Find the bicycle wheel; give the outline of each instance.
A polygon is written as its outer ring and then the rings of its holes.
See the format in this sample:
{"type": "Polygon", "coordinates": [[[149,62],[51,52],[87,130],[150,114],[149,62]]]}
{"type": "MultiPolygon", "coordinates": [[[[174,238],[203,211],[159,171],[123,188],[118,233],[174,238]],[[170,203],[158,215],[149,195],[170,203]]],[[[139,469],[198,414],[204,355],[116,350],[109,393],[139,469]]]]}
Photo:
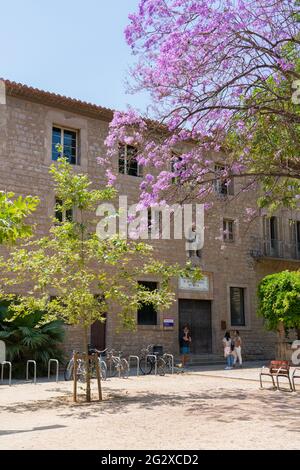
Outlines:
{"type": "Polygon", "coordinates": [[[124,378],[128,378],[129,374],[129,365],[128,361],[124,358],[122,358],[121,361],[121,374],[123,377],[124,378]]]}
{"type": "Polygon", "coordinates": [[[172,358],[169,356],[165,357],[163,357],[164,362],[165,360],[166,366],[166,373],[172,373],[173,369],[173,365],[172,358]]]}
{"type": "Polygon", "coordinates": [[[67,364],[64,373],[64,377],[65,381],[68,381],[73,380],[73,360],[71,359],[67,364]]]}
{"type": "Polygon", "coordinates": [[[82,361],[80,360],[77,367],[77,380],[80,382],[85,383],[86,381],[86,369],[84,361],[82,361]]]}
{"type": "Polygon", "coordinates": [[[146,358],[141,358],[140,360],[140,364],[139,366],[141,371],[143,375],[147,375],[151,374],[153,367],[153,360],[152,362],[151,358],[148,357],[146,358]]]}
{"type": "Polygon", "coordinates": [[[166,364],[165,360],[161,357],[159,357],[157,361],[157,372],[160,376],[164,376],[166,372],[166,364]]]}

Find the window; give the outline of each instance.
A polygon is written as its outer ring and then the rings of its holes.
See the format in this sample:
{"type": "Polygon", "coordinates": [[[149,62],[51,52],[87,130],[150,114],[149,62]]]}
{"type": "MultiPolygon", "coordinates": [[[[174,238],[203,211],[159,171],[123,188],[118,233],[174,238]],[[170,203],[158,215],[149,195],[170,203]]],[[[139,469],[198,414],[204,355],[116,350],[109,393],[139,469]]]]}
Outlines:
{"type": "Polygon", "coordinates": [[[78,149],[78,131],[74,130],[66,129],[58,127],[53,127],[52,132],[52,160],[55,161],[62,155],[68,159],[69,163],[74,165],[79,164],[78,149]],[[57,147],[59,144],[62,148],[62,153],[58,151],[57,147]]]}
{"type": "Polygon", "coordinates": [[[228,242],[234,241],[234,221],[229,219],[224,219],[223,222],[223,240],[226,241],[230,241],[228,242]]]}
{"type": "Polygon", "coordinates": [[[273,217],[270,218],[270,232],[271,244],[275,242],[277,239],[277,218],[273,216],[273,217]]]}
{"type": "Polygon", "coordinates": [[[297,259],[300,259],[300,221],[295,220],[291,219],[289,222],[290,228],[290,238],[291,246],[292,256],[297,259]]]}
{"type": "Polygon", "coordinates": [[[174,153],[172,154],[171,167],[171,172],[175,174],[176,175],[172,178],[172,182],[173,184],[177,184],[181,175],[185,170],[186,172],[186,165],[181,161],[183,160],[181,156],[174,153]]]}
{"type": "Polygon", "coordinates": [[[119,173],[134,176],[141,176],[141,172],[136,158],[137,154],[137,148],[133,146],[129,145],[125,145],[119,144],[119,173]]]}
{"type": "MultiPolygon", "coordinates": [[[[138,308],[137,317],[137,321],[138,325],[157,325],[157,312],[152,304],[143,304],[138,308]]],[[[143,281],[139,281],[138,283],[146,288],[150,291],[152,291],[156,290],[158,286],[156,282],[143,281]]]]}
{"type": "Polygon", "coordinates": [[[215,191],[220,195],[226,196],[229,195],[234,195],[234,190],[233,181],[223,176],[226,167],[218,164],[216,165],[215,166],[215,173],[216,177],[215,184],[215,191]]]}
{"type": "Polygon", "coordinates": [[[245,289],[238,287],[230,287],[230,304],[231,322],[231,326],[245,326],[245,289]]]}
{"type": "Polygon", "coordinates": [[[270,255],[278,257],[280,254],[279,249],[280,251],[280,244],[278,238],[278,221],[277,217],[273,216],[269,219],[270,229],[270,241],[269,239],[270,245],[270,255]]]}
{"type": "Polygon", "coordinates": [[[69,209],[65,210],[62,209],[62,202],[60,199],[56,198],[55,201],[55,218],[57,222],[58,223],[62,223],[68,221],[72,221],[73,219],[73,209],[69,209]]]}

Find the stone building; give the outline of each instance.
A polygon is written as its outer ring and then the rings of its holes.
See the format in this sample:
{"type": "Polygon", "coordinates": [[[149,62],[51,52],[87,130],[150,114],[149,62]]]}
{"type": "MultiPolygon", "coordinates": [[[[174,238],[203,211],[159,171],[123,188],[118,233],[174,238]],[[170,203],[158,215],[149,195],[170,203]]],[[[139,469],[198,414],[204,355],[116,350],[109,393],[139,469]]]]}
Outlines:
{"type": "MultiPolygon", "coordinates": [[[[259,280],[267,274],[287,269],[300,269],[300,213],[287,211],[270,218],[265,217],[257,218],[250,225],[245,220],[245,209],[253,204],[254,196],[251,192],[238,194],[241,182],[235,182],[233,187],[216,184],[216,202],[205,218],[205,241],[197,262],[203,268],[204,278],[198,284],[192,285],[180,278],[174,285],[176,300],[168,312],[157,312],[150,308],[141,309],[137,314],[137,332],[116,331],[117,317],[115,312],[108,312],[105,325],[94,324],[91,333],[91,340],[99,349],[107,346],[133,354],[149,343],[163,345],[165,350],[178,355],[179,349],[179,329],[187,322],[190,326],[193,340],[192,353],[198,357],[216,358],[222,354],[222,339],[225,329],[238,329],[244,341],[244,354],[250,358],[274,357],[276,334],[265,331],[262,320],[256,316],[257,302],[256,290],[259,280]]],[[[5,80],[0,80],[0,153],[1,169],[0,190],[12,190],[17,194],[28,194],[37,195],[41,202],[34,218],[39,234],[47,232],[56,201],[48,171],[50,163],[57,158],[55,145],[60,142],[76,171],[86,172],[92,180],[95,188],[105,183],[105,170],[95,159],[106,154],[104,142],[112,115],[112,110],[5,80]]],[[[119,194],[128,196],[129,203],[137,202],[141,180],[138,166],[128,164],[128,156],[132,149],[126,148],[122,155],[116,155],[113,165],[118,176],[116,184],[119,194]]],[[[187,257],[184,240],[159,240],[152,240],[156,256],[171,263],[177,262],[183,265],[187,257]]],[[[80,334],[76,328],[67,327],[66,350],[80,349],[80,334]]],[[[138,279],[147,282],[149,287],[155,287],[156,278],[138,279]]]]}

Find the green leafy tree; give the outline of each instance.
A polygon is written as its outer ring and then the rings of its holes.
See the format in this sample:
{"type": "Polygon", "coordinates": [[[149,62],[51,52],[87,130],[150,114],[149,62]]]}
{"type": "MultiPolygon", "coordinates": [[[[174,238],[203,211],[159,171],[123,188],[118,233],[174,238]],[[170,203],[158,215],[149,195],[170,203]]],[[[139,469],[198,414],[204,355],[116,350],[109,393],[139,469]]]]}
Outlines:
{"type": "Polygon", "coordinates": [[[258,314],[264,318],[267,328],[278,332],[279,336],[279,350],[278,352],[281,357],[285,354],[282,349],[285,336],[285,330],[292,329],[296,329],[300,340],[300,271],[283,271],[283,272],[272,274],[265,277],[260,283],[258,289],[259,307],[258,314]]]}
{"type": "Polygon", "coordinates": [[[9,300],[0,302],[0,340],[5,341],[8,360],[14,363],[13,372],[16,377],[23,375],[27,359],[34,359],[37,363],[38,369],[38,373],[45,373],[47,369],[49,358],[55,358],[62,362],[63,360],[63,354],[61,346],[64,336],[64,328],[62,320],[45,321],[45,315],[43,311],[33,309],[29,314],[25,316],[15,311],[18,304],[18,299],[12,296],[9,300]]]}
{"type": "Polygon", "coordinates": [[[0,191],[0,245],[15,243],[20,238],[26,238],[32,234],[32,227],[28,224],[25,223],[26,217],[36,210],[39,201],[37,197],[29,196],[24,197],[20,196],[16,198],[14,192],[6,192],[0,191]]]}
{"type": "MultiPolygon", "coordinates": [[[[169,281],[173,276],[184,275],[193,279],[200,279],[200,271],[189,266],[182,268],[178,265],[168,266],[161,262],[153,259],[152,247],[138,241],[126,240],[115,235],[107,238],[99,238],[95,232],[95,224],[94,215],[99,204],[112,198],[117,194],[110,185],[101,190],[90,189],[91,183],[86,175],[76,173],[63,157],[57,164],[53,164],[50,171],[54,181],[55,193],[60,201],[56,209],[65,214],[72,209],[75,213],[73,220],[63,216],[60,224],[54,219],[49,236],[30,241],[12,253],[10,259],[3,261],[2,266],[7,272],[6,287],[18,285],[23,291],[30,281],[31,289],[19,298],[19,304],[15,306],[16,312],[23,315],[30,313],[34,307],[47,312],[47,319],[62,318],[69,324],[81,326],[84,349],[87,355],[89,331],[91,324],[96,320],[104,321],[104,313],[109,312],[113,304],[119,312],[120,327],[135,329],[135,312],[142,303],[150,303],[161,309],[169,307],[174,299],[174,294],[171,290],[169,281]],[[150,291],[136,282],[144,274],[155,274],[159,277],[160,285],[158,291],[150,291]],[[8,278],[13,272],[13,280],[8,278]]],[[[86,400],[91,401],[90,375],[88,371],[86,383],[86,400]]],[[[89,363],[86,359],[86,370],[89,371],[89,363]]]]}
{"type": "MultiPolygon", "coordinates": [[[[250,108],[256,111],[251,113],[247,111],[240,112],[233,120],[231,129],[228,133],[225,144],[229,157],[229,163],[233,165],[242,158],[243,163],[239,171],[243,174],[247,174],[252,185],[259,184],[261,188],[261,195],[258,199],[258,207],[267,208],[271,214],[280,207],[296,209],[299,204],[300,182],[300,127],[299,123],[300,115],[300,103],[292,99],[293,87],[296,82],[290,77],[270,76],[261,86],[258,84],[251,97],[245,100],[245,108],[250,108]],[[266,103],[272,108],[272,113],[265,109],[266,103]]],[[[299,53],[293,46],[285,46],[286,56],[290,62],[295,63],[295,73],[300,73],[300,66],[299,53]]]]}

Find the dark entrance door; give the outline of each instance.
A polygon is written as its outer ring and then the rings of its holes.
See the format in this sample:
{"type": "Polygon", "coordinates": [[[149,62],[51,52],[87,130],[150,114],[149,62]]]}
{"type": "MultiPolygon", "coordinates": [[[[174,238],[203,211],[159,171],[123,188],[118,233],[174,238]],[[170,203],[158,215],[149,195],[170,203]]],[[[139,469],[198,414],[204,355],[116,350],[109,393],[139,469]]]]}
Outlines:
{"type": "Polygon", "coordinates": [[[99,350],[104,350],[106,346],[105,347],[106,341],[106,320],[105,322],[101,322],[97,320],[97,321],[92,324],[91,329],[91,345],[95,348],[99,350]]]}
{"type": "Polygon", "coordinates": [[[179,301],[179,321],[180,335],[184,325],[188,325],[190,327],[192,340],[191,347],[191,353],[195,354],[212,353],[212,337],[211,314],[211,301],[203,300],[189,300],[183,299],[179,301]]]}

